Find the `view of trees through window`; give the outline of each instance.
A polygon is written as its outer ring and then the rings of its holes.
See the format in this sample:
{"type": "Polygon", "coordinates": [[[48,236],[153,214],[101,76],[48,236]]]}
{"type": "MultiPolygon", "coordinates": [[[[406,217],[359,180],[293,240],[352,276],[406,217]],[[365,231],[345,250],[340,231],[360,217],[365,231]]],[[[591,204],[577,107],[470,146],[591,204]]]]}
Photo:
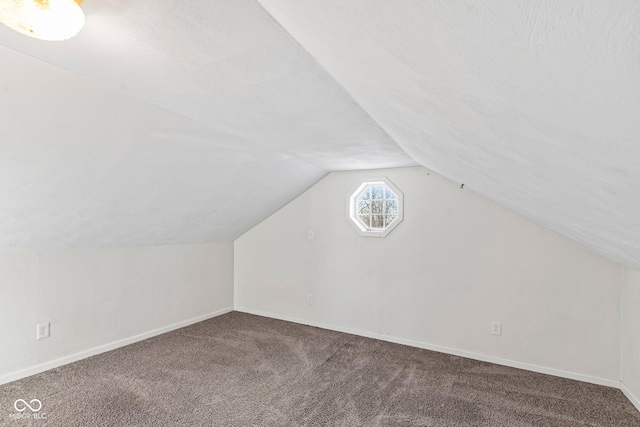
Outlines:
{"type": "Polygon", "coordinates": [[[376,185],[366,187],[356,199],[356,218],[368,229],[385,230],[398,216],[398,197],[390,188],[385,185],[376,185]]]}

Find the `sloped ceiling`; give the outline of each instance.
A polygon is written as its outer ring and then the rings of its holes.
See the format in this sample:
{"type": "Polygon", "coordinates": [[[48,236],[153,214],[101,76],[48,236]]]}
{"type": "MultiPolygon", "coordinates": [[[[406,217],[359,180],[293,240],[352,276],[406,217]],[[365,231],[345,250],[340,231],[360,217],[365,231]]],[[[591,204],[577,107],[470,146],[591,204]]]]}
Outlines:
{"type": "Polygon", "coordinates": [[[479,1],[289,0],[259,0],[281,24],[329,72],[405,151],[421,164],[444,175],[506,207],[586,245],[618,262],[640,267],[640,2],[634,0],[605,2],[588,0],[544,1],[479,1]]]}
{"type": "Polygon", "coordinates": [[[87,23],[81,34],[68,42],[50,43],[24,37],[0,24],[0,104],[0,250],[31,250],[158,245],[234,239],[312,185],[330,170],[413,165],[417,164],[361,109],[338,83],[274,21],[258,3],[251,1],[121,1],[84,1],[87,23]]]}
{"type": "Polygon", "coordinates": [[[83,5],[88,22],[79,36],[63,44],[31,40],[0,25],[0,217],[0,250],[30,250],[184,243],[232,239],[304,190],[329,171],[422,164],[517,212],[582,243],[616,261],[640,267],[640,62],[640,4],[635,1],[487,1],[263,0],[258,1],[86,0],[83,5]]]}

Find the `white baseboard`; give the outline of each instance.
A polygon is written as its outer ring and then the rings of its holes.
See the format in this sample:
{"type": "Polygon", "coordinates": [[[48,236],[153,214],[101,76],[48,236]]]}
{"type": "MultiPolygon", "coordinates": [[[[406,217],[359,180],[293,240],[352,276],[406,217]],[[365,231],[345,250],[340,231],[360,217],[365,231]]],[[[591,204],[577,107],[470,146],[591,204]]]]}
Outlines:
{"type": "Polygon", "coordinates": [[[537,365],[469,352],[401,338],[353,329],[335,325],[303,319],[267,312],[239,307],[235,307],[235,311],[267,317],[321,328],[375,339],[439,352],[482,361],[560,377],[616,388],[620,389],[620,381],[592,376],[558,369],[545,367],[537,365]]]}
{"type": "Polygon", "coordinates": [[[623,393],[640,412],[640,398],[636,397],[626,386],[622,380],[620,383],[620,388],[623,393]]]}
{"type": "Polygon", "coordinates": [[[233,311],[233,307],[228,307],[220,310],[167,326],[120,340],[99,346],[67,356],[22,370],[0,377],[0,385],[21,379],[30,376],[64,365],[121,347],[137,342],[193,324],[219,316],[233,311]]]}

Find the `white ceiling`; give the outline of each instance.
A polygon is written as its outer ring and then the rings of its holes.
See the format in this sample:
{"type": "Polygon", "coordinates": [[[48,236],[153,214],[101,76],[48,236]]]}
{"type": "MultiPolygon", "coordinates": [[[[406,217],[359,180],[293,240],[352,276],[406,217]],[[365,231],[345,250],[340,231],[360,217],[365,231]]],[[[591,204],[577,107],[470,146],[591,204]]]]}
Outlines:
{"type": "Polygon", "coordinates": [[[172,244],[233,239],[301,193],[330,171],[416,164],[290,36],[254,1],[203,2],[123,1],[85,1],[86,26],[79,36],[64,43],[48,43],[24,37],[0,24],[0,84],[0,250],[39,250],[172,244]]]}
{"type": "Polygon", "coordinates": [[[494,201],[552,229],[581,242],[619,262],[640,266],[640,4],[637,0],[604,2],[579,0],[519,1],[493,1],[259,0],[280,23],[327,70],[406,152],[421,164],[456,181],[494,201]]]}
{"type": "Polygon", "coordinates": [[[314,183],[328,171],[422,164],[513,210],[586,245],[616,261],[640,268],[640,4],[635,0],[499,1],[263,0],[257,1],[87,0],[82,4],[88,21],[80,35],[65,43],[50,43],[29,39],[0,25],[0,155],[0,250],[26,250],[167,244],[229,239],[237,236],[314,183]]]}

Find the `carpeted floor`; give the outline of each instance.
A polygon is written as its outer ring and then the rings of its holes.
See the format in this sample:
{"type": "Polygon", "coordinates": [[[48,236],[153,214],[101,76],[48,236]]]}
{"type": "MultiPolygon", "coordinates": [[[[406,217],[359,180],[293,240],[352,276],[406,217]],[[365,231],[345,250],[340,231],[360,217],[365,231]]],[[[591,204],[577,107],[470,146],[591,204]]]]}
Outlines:
{"type": "Polygon", "coordinates": [[[15,382],[0,387],[0,425],[13,426],[275,426],[510,426],[640,426],[640,414],[619,390],[525,371],[443,354],[251,315],[234,312],[229,314],[15,382]],[[15,419],[14,401],[20,398],[41,400],[46,419],[15,419]]]}

